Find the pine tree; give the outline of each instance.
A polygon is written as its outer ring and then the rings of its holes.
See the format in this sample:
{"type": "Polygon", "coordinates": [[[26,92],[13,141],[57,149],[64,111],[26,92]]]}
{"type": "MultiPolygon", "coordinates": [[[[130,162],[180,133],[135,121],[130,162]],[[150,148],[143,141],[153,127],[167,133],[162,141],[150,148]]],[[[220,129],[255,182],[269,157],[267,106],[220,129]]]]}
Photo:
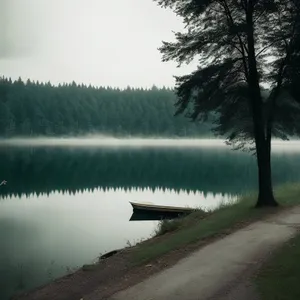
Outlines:
{"type": "Polygon", "coordinates": [[[205,121],[210,113],[214,114],[217,123],[216,132],[226,136],[228,142],[244,148],[248,142],[253,142],[257,159],[259,183],[259,193],[256,206],[278,206],[273,194],[271,170],[271,136],[277,136],[286,139],[288,134],[293,134],[298,132],[296,121],[299,117],[299,104],[300,100],[299,85],[299,56],[300,50],[299,25],[299,0],[153,0],[163,7],[170,8],[179,16],[183,18],[187,30],[175,34],[176,41],[171,43],[165,41],[160,49],[163,55],[163,61],[176,60],[179,64],[191,62],[195,58],[199,59],[199,65],[196,71],[186,76],[180,76],[176,78],[177,114],[185,112],[193,120],[205,121]],[[270,96],[263,98],[262,87],[265,83],[271,87],[270,96]],[[292,116],[293,121],[287,120],[292,116]],[[284,106],[285,113],[281,112],[284,106]]]}

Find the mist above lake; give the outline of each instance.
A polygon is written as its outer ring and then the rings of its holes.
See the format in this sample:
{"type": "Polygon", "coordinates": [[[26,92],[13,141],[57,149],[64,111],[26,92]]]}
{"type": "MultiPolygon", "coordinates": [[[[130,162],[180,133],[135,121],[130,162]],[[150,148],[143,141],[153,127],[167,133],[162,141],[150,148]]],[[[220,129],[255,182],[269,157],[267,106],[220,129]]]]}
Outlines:
{"type": "Polygon", "coordinates": [[[0,145],[4,145],[19,146],[23,147],[26,146],[40,146],[47,147],[51,146],[58,147],[64,146],[69,147],[185,147],[207,147],[205,146],[214,147],[221,147],[226,146],[223,140],[215,139],[177,139],[155,138],[144,138],[138,137],[119,138],[100,135],[95,135],[93,136],[76,137],[60,138],[18,138],[4,139],[0,140],[0,145]]]}
{"type": "MultiPolygon", "coordinates": [[[[89,148],[94,147],[111,147],[109,148],[120,147],[147,148],[152,147],[157,148],[161,147],[168,148],[194,148],[217,147],[226,147],[227,149],[231,149],[225,142],[225,140],[219,139],[194,139],[188,138],[184,139],[180,138],[176,139],[176,138],[169,139],[165,138],[154,138],[132,137],[126,137],[120,138],[102,135],[88,135],[86,136],[78,137],[46,138],[42,137],[36,138],[26,138],[22,137],[18,138],[0,139],[0,146],[31,147],[85,147],[89,148]]],[[[274,150],[282,150],[283,147],[285,151],[300,151],[300,141],[296,140],[287,141],[273,140],[272,145],[274,150]]]]}

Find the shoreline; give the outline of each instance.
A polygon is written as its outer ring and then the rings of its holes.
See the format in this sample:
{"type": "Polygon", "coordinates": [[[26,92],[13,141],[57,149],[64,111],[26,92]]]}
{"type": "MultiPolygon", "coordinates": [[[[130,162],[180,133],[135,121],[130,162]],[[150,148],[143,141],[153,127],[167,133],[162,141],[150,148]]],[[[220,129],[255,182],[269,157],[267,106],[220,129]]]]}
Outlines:
{"type": "Polygon", "coordinates": [[[135,284],[164,269],[172,266],[178,261],[194,251],[202,247],[228,235],[256,221],[283,210],[294,205],[300,194],[300,187],[297,185],[290,185],[282,188],[277,191],[277,197],[283,206],[277,209],[268,209],[262,210],[252,209],[254,196],[243,197],[240,202],[231,206],[222,207],[216,211],[205,216],[201,219],[196,215],[191,215],[178,221],[177,226],[165,234],[151,238],[132,247],[125,248],[109,258],[100,261],[95,264],[85,265],[73,273],[57,279],[50,283],[14,297],[11,299],[32,300],[37,300],[41,299],[46,300],[64,300],[79,299],[95,290],[101,290],[101,299],[105,299],[117,292],[135,284]]]}

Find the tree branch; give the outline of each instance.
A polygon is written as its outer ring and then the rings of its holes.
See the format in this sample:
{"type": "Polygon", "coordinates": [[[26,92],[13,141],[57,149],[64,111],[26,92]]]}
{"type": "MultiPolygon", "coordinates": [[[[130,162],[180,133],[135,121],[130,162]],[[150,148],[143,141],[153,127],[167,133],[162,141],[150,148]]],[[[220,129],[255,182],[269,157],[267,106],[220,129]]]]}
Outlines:
{"type": "Polygon", "coordinates": [[[263,10],[257,17],[253,22],[255,24],[265,12],[265,10],[263,10]]]}
{"type": "MultiPolygon", "coordinates": [[[[280,93],[281,88],[283,79],[284,71],[284,69],[289,59],[290,59],[294,33],[295,33],[296,25],[299,15],[299,13],[297,13],[297,17],[295,19],[295,23],[294,21],[290,40],[288,43],[285,38],[284,40],[286,47],[286,55],[284,59],[282,60],[277,76],[275,89],[273,91],[273,96],[272,94],[270,95],[271,99],[271,106],[268,119],[267,122],[267,141],[271,140],[273,124],[274,122],[274,112],[276,105],[276,101],[280,93]]],[[[280,23],[282,24],[281,21],[280,19],[280,23]]]]}
{"type": "Polygon", "coordinates": [[[256,54],[256,58],[270,47],[277,43],[278,42],[282,41],[283,38],[279,38],[281,39],[278,39],[274,41],[268,45],[266,46],[260,51],[256,54]]]}
{"type": "MultiPolygon", "coordinates": [[[[245,75],[247,79],[248,77],[248,69],[246,59],[246,51],[248,54],[248,51],[245,44],[243,42],[241,37],[239,33],[235,34],[237,35],[240,45],[241,49],[241,51],[243,59],[243,63],[245,71],[245,75]]],[[[235,26],[235,24],[231,13],[226,0],[222,0],[225,13],[228,17],[231,24],[231,26],[235,26]]]]}

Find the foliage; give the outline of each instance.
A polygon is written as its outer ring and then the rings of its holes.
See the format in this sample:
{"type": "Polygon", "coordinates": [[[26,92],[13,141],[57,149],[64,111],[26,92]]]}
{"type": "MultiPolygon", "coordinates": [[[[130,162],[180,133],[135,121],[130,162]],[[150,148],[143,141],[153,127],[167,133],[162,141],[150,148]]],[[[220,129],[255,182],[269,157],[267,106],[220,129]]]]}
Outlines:
{"type": "Polygon", "coordinates": [[[175,33],[176,42],[164,42],[160,49],[164,61],[174,60],[181,64],[190,62],[194,59],[200,61],[197,70],[190,74],[176,77],[177,113],[185,112],[193,120],[205,120],[209,113],[214,113],[216,117],[216,133],[226,137],[229,144],[235,145],[239,148],[243,148],[254,139],[254,126],[264,135],[264,139],[268,139],[269,130],[275,137],[286,139],[290,136],[299,134],[300,102],[299,77],[300,63],[299,59],[300,45],[300,5],[298,0],[243,0],[239,1],[231,0],[154,0],[161,6],[172,9],[178,16],[182,17],[186,26],[184,32],[175,33]],[[254,88],[256,80],[260,86],[260,91],[255,94],[254,88]],[[266,93],[264,86],[268,86],[271,91],[266,93]],[[262,122],[259,118],[262,113],[262,122]]]}
{"type": "Polygon", "coordinates": [[[174,111],[175,96],[173,91],[167,88],[137,89],[128,88],[124,90],[109,88],[78,85],[76,83],[54,86],[49,83],[32,82],[29,80],[25,83],[20,79],[14,82],[3,77],[0,81],[0,137],[23,136],[50,136],[77,135],[97,133],[116,136],[133,135],[160,136],[211,136],[211,123],[199,125],[192,124],[183,117],[174,118],[174,111]]]}

